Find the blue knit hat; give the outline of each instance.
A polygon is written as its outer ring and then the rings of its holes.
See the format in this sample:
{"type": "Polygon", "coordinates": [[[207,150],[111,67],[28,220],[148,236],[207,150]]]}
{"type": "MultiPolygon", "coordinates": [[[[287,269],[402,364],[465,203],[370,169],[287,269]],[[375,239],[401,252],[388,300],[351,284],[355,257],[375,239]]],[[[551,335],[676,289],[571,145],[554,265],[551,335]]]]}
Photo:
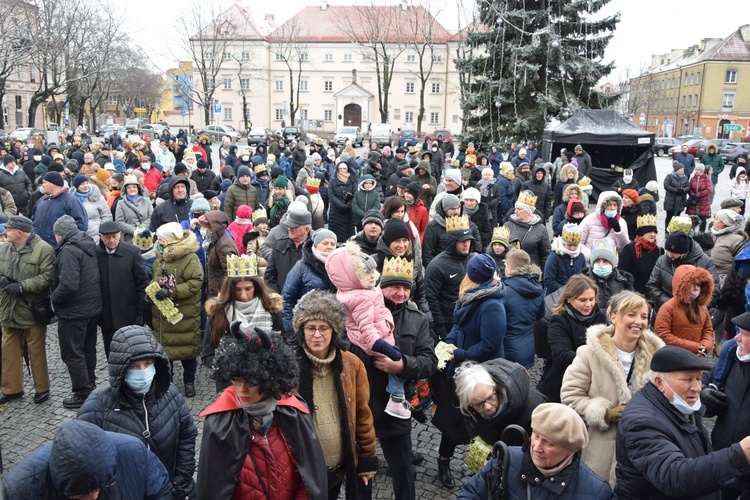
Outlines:
{"type": "Polygon", "coordinates": [[[494,279],[496,271],[496,263],[494,259],[487,254],[480,254],[471,258],[467,267],[467,275],[473,282],[481,284],[494,279]]]}
{"type": "Polygon", "coordinates": [[[212,210],[208,202],[205,198],[201,197],[196,199],[192,201],[191,207],[190,209],[191,213],[196,212],[208,212],[212,210]]]}

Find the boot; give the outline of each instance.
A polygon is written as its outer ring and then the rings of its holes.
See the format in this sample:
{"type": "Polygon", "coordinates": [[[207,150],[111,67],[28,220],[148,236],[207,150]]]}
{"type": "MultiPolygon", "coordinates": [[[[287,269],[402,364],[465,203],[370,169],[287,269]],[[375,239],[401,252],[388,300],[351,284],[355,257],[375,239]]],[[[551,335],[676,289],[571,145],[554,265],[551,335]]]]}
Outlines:
{"type": "Polygon", "coordinates": [[[190,398],[194,397],[196,394],[194,382],[186,382],[184,383],[185,389],[185,397],[190,398]]]}
{"type": "Polygon", "coordinates": [[[438,458],[438,476],[440,481],[444,487],[448,489],[452,489],[456,486],[450,468],[450,459],[443,460],[438,458]]]}

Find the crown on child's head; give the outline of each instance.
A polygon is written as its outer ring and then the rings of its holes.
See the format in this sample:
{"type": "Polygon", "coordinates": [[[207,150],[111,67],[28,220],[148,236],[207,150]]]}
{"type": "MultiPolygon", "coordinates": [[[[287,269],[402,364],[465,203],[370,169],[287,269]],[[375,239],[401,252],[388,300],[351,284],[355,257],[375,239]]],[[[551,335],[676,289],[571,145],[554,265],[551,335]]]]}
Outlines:
{"type": "Polygon", "coordinates": [[[308,177],[306,181],[306,186],[316,187],[320,187],[321,180],[316,178],[308,177]]]}
{"type": "Polygon", "coordinates": [[[578,245],[581,243],[582,235],[582,231],[581,227],[577,224],[569,223],[564,225],[561,235],[562,241],[567,244],[574,245],[578,245]]]}

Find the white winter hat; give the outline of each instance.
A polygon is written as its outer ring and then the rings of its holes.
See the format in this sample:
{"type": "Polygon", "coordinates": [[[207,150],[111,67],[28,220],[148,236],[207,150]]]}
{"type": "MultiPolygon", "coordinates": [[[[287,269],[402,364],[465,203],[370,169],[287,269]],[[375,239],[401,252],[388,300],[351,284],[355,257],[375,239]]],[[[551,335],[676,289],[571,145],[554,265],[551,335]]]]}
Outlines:
{"type": "Polygon", "coordinates": [[[180,239],[183,237],[184,231],[180,223],[176,222],[171,222],[162,225],[157,229],[156,234],[158,240],[165,243],[169,243],[180,239]]]}
{"type": "Polygon", "coordinates": [[[463,200],[470,199],[476,200],[478,202],[482,201],[481,200],[481,195],[479,191],[475,188],[472,187],[467,189],[463,191],[462,198],[463,200]]]}

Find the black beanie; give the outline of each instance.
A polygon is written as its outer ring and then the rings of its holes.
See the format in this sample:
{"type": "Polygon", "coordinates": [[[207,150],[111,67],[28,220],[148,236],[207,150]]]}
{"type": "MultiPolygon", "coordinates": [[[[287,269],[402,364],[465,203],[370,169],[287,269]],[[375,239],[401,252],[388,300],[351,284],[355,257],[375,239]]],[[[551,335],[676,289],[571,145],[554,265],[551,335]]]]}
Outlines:
{"type": "Polygon", "coordinates": [[[665,250],[679,254],[684,254],[690,251],[691,238],[685,233],[681,231],[675,231],[668,236],[665,243],[665,250]]]}
{"type": "Polygon", "coordinates": [[[394,241],[401,238],[405,238],[409,239],[410,235],[409,231],[405,223],[401,219],[391,218],[385,225],[383,236],[384,243],[388,246],[394,241]]]}
{"type": "Polygon", "coordinates": [[[60,173],[56,172],[49,172],[44,175],[43,180],[60,187],[64,187],[64,181],[60,173]]]}
{"type": "Polygon", "coordinates": [[[420,186],[417,182],[410,182],[405,188],[407,192],[408,192],[416,199],[418,198],[420,186]]]}

